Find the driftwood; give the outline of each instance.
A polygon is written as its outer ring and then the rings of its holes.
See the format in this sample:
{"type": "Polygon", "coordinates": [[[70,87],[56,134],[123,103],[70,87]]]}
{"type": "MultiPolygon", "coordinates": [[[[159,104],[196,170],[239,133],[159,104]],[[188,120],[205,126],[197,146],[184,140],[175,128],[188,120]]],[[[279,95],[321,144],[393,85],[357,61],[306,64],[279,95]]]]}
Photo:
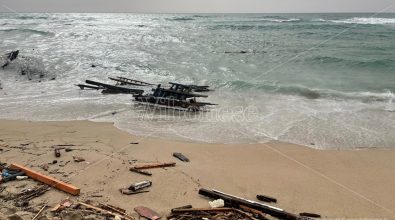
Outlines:
{"type": "Polygon", "coordinates": [[[133,172],[134,172],[148,176],[152,176],[152,173],[150,173],[146,171],[141,170],[131,167],[133,168],[128,169],[133,172]]]}
{"type": "Polygon", "coordinates": [[[32,220],[34,220],[38,219],[38,218],[47,206],[48,205],[44,205],[40,210],[33,218],[32,220]]]}
{"type": "Polygon", "coordinates": [[[206,196],[213,199],[221,199],[225,201],[225,205],[228,207],[240,208],[240,204],[241,205],[260,211],[264,213],[280,219],[291,220],[296,220],[305,219],[307,218],[303,217],[290,213],[287,212],[282,209],[264,204],[234,196],[215,190],[200,189],[199,192],[200,195],[206,196]]]}
{"type": "Polygon", "coordinates": [[[157,163],[149,164],[137,165],[132,168],[137,169],[139,170],[142,169],[149,169],[158,168],[169,167],[173,167],[177,164],[174,162],[170,162],[168,163],[157,163]]]}
{"type": "Polygon", "coordinates": [[[169,218],[167,219],[176,219],[182,220],[180,219],[186,220],[199,219],[208,218],[206,219],[231,220],[239,220],[243,219],[254,220],[256,219],[252,217],[246,213],[240,210],[232,208],[197,208],[191,209],[193,208],[183,209],[177,208],[172,210],[172,215],[167,217],[169,218]]]}
{"type": "Polygon", "coordinates": [[[35,189],[26,191],[9,198],[6,199],[6,201],[10,200],[14,200],[15,205],[19,207],[26,206],[29,204],[29,201],[44,194],[45,193],[50,189],[49,186],[45,185],[43,185],[35,189]]]}

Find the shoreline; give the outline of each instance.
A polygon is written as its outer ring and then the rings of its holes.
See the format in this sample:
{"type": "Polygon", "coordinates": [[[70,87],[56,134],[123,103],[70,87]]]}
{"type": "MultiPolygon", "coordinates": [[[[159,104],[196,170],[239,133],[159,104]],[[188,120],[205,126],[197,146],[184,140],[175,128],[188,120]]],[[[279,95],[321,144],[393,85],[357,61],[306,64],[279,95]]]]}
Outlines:
{"type": "MultiPolygon", "coordinates": [[[[395,219],[395,201],[392,197],[395,193],[393,186],[395,182],[395,149],[382,148],[368,149],[334,149],[324,150],[280,142],[271,142],[263,144],[215,144],[180,141],[132,135],[115,127],[112,123],[85,121],[35,122],[0,119],[0,162],[22,164],[43,173],[71,183],[81,188],[82,194],[77,198],[81,200],[88,199],[96,193],[103,196],[94,200],[111,204],[121,207],[132,213],[135,206],[144,205],[157,211],[164,216],[168,214],[172,208],[190,204],[196,207],[207,207],[209,200],[198,195],[197,190],[201,188],[214,188],[227,193],[253,200],[258,193],[275,197],[279,202],[273,205],[294,213],[307,212],[319,213],[325,218],[382,218],[395,219]],[[138,163],[147,162],[178,162],[175,168],[152,170],[153,176],[147,177],[127,171],[133,161],[138,163]],[[153,184],[149,193],[127,196],[118,193],[120,188],[145,179],[151,180],[153,184]],[[55,159],[52,146],[58,144],[73,144],[75,149],[70,153],[63,152],[58,164],[50,165],[47,172],[39,167],[44,163],[48,163],[55,159]],[[181,152],[192,160],[188,163],[181,162],[172,156],[172,152],[181,152]],[[76,163],[71,160],[73,154],[86,158],[85,163],[76,163]],[[71,162],[62,167],[58,165],[70,160],[71,162]],[[131,141],[140,143],[131,145],[131,141]]],[[[45,201],[52,206],[69,196],[57,190],[51,191],[32,201],[33,205],[45,201]]],[[[22,182],[5,183],[7,189],[22,182]]],[[[35,181],[25,180],[30,183],[35,181]]]]}

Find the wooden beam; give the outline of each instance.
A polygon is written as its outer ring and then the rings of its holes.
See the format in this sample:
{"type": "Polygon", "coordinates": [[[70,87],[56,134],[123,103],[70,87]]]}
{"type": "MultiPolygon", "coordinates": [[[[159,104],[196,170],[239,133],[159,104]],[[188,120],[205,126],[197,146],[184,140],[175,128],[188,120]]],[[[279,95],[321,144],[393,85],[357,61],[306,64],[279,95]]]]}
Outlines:
{"type": "Polygon", "coordinates": [[[22,171],[28,176],[33,179],[46,184],[52,187],[68,193],[72,195],[76,196],[80,194],[80,189],[72,185],[63,182],[54,178],[47,176],[35,171],[17,164],[11,164],[10,167],[12,169],[17,169],[22,171]]]}

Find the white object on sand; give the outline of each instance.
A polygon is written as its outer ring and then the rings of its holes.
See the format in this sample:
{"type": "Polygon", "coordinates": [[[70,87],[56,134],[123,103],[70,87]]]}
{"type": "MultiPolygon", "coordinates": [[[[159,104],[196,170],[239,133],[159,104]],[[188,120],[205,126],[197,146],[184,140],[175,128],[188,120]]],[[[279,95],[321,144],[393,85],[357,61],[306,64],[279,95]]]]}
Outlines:
{"type": "Polygon", "coordinates": [[[209,202],[210,207],[213,208],[220,208],[225,206],[224,201],[225,200],[219,199],[217,200],[216,200],[209,202]]]}
{"type": "Polygon", "coordinates": [[[28,179],[28,176],[17,176],[16,178],[17,180],[21,180],[28,179]]]}

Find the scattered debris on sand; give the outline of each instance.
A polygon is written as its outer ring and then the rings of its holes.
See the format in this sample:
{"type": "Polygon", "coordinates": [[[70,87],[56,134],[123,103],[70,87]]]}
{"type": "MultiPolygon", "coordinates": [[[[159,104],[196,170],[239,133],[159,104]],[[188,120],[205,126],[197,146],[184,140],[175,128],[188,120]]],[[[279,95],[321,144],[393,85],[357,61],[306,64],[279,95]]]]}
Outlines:
{"type": "MultiPolygon", "coordinates": [[[[17,163],[8,164],[0,161],[1,176],[0,181],[0,219],[72,220],[93,219],[106,220],[110,219],[125,220],[131,220],[144,218],[154,220],[161,219],[184,220],[254,220],[277,219],[292,220],[320,218],[318,214],[303,212],[297,215],[280,208],[225,193],[217,190],[200,188],[195,197],[208,198],[206,207],[196,208],[189,204],[163,212],[154,211],[159,207],[149,207],[149,203],[143,202],[139,203],[139,199],[154,195],[158,186],[154,184],[161,176],[156,176],[150,180],[133,181],[130,185],[119,189],[119,200],[127,198],[134,202],[121,207],[110,204],[105,193],[105,189],[98,186],[94,191],[82,192],[84,188],[79,188],[60,178],[56,178],[49,174],[60,175],[67,168],[73,168],[75,173],[85,163],[69,163],[70,161],[81,162],[86,160],[82,157],[68,154],[66,150],[76,145],[63,144],[65,145],[50,145],[45,150],[47,156],[46,160],[51,162],[41,165],[25,163],[21,165],[17,163]],[[52,196],[55,192],[59,198],[55,201],[48,201],[48,196],[52,196]],[[44,170],[37,171],[40,167],[44,170]]],[[[130,158],[122,163],[125,172],[132,171],[135,177],[152,176],[152,173],[145,171],[149,169],[175,167],[175,162],[145,162],[130,158]],[[126,161],[133,165],[129,168],[126,161]]],[[[3,143],[0,145],[6,149],[11,148],[21,150],[21,154],[27,153],[27,148],[34,146],[32,142],[25,141],[18,143],[18,147],[3,143]]],[[[255,197],[262,202],[278,202],[275,198],[259,194],[255,197]]],[[[185,162],[190,162],[188,158],[180,153],[174,153],[173,156],[185,162]]],[[[161,169],[163,173],[176,171],[176,169],[161,169]]],[[[115,178],[118,172],[114,172],[109,178],[115,178]]],[[[188,166],[184,163],[178,166],[188,166]]],[[[171,155],[166,156],[170,159],[171,155]]]]}

